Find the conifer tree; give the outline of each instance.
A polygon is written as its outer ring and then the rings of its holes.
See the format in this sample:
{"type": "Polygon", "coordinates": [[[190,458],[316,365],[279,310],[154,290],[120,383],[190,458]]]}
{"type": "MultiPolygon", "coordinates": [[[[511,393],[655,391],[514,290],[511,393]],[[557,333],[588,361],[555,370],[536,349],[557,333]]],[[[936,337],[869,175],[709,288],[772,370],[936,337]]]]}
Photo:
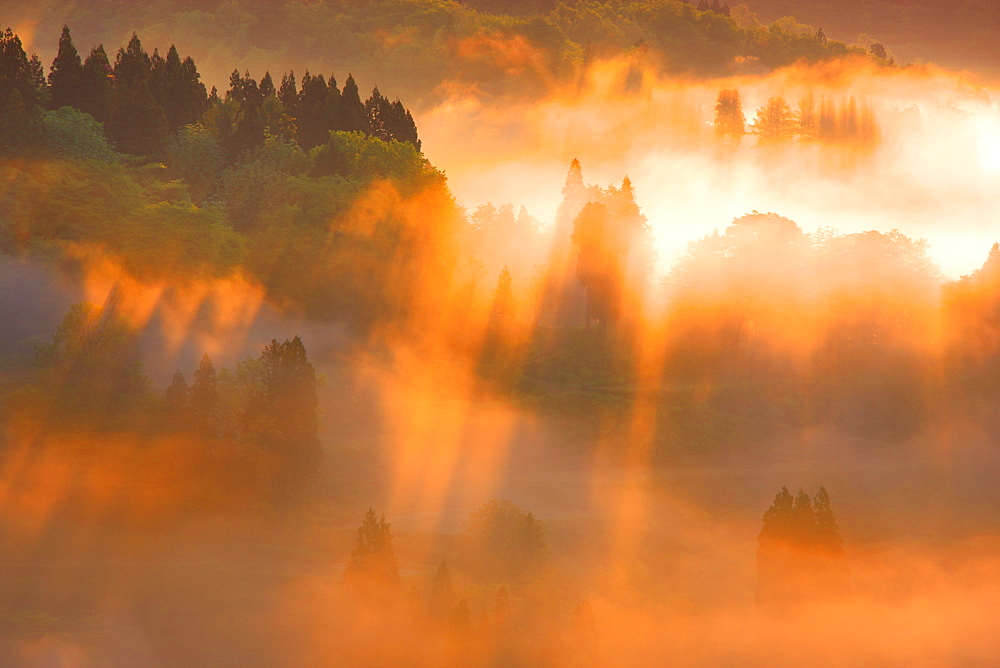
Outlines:
{"type": "Polygon", "coordinates": [[[40,82],[36,56],[29,59],[23,48],[20,38],[8,28],[0,36],[0,105],[2,105],[12,91],[17,91],[19,95],[18,105],[23,105],[26,109],[39,105],[43,98],[44,76],[40,82]]]}
{"type": "Polygon", "coordinates": [[[111,79],[112,71],[108,57],[102,45],[100,44],[93,48],[83,65],[82,79],[83,85],[78,97],[78,108],[104,124],[109,120],[112,99],[112,84],[111,79]]]}
{"type": "Polygon", "coordinates": [[[301,87],[298,97],[298,134],[297,138],[300,146],[304,151],[308,151],[316,146],[327,143],[332,124],[328,122],[329,118],[326,102],[329,91],[325,79],[322,74],[311,76],[307,70],[302,79],[301,87]]]}
{"type": "Polygon", "coordinates": [[[180,427],[188,421],[189,412],[189,387],[182,373],[176,372],[173,377],[171,384],[166,390],[164,397],[166,408],[166,415],[170,425],[174,428],[180,427]]]}
{"type": "Polygon", "coordinates": [[[397,584],[399,580],[399,567],[393,546],[389,523],[385,521],[384,514],[380,519],[371,507],[364,517],[358,531],[357,543],[351,553],[350,560],[344,574],[344,579],[354,584],[365,586],[389,586],[397,584]]]}
{"type": "Polygon", "coordinates": [[[153,61],[143,48],[137,35],[133,33],[127,47],[119,50],[114,67],[115,85],[110,117],[107,126],[108,132],[119,151],[141,156],[159,156],[165,154],[168,131],[167,122],[163,109],[153,96],[150,85],[153,74],[153,61]]]}
{"type": "Polygon", "coordinates": [[[266,99],[271,96],[276,94],[276,90],[269,71],[265,71],[259,86],[260,93],[262,98],[266,99]]]}
{"type": "Polygon", "coordinates": [[[493,302],[491,312],[491,320],[499,322],[512,320],[514,311],[514,298],[512,288],[512,280],[511,275],[506,265],[499,275],[493,298],[493,302]]]}
{"type": "Polygon", "coordinates": [[[392,129],[391,106],[388,100],[382,96],[376,86],[373,90],[371,95],[364,105],[365,113],[371,135],[384,141],[394,140],[392,129]]]}
{"type": "Polygon", "coordinates": [[[714,123],[716,135],[720,138],[728,138],[738,143],[745,132],[745,118],[742,108],[739,90],[734,89],[720,91],[715,108],[716,113],[714,123]]]}
{"type": "Polygon", "coordinates": [[[264,409],[274,429],[268,444],[279,456],[283,464],[287,484],[300,485],[309,480],[316,471],[321,455],[318,433],[319,426],[317,410],[318,406],[315,371],[308,359],[305,347],[297,335],[293,340],[279,343],[274,339],[264,350],[261,356],[263,371],[264,409]]]}
{"type": "Polygon", "coordinates": [[[181,127],[198,122],[207,105],[207,94],[193,59],[189,57],[182,61],[175,46],[170,46],[164,64],[162,104],[166,117],[169,130],[171,134],[181,127]]]}
{"type": "Polygon", "coordinates": [[[297,117],[298,105],[298,93],[295,75],[293,71],[290,71],[283,76],[277,96],[288,113],[293,117],[297,117]]]}
{"type": "Polygon", "coordinates": [[[364,106],[360,98],[358,87],[352,75],[349,74],[342,90],[339,120],[339,126],[333,129],[345,131],[353,131],[369,133],[370,129],[364,106]]]}
{"type": "Polygon", "coordinates": [[[202,358],[197,369],[194,374],[194,379],[189,392],[189,410],[191,417],[191,425],[195,432],[204,437],[211,438],[218,436],[218,397],[216,373],[210,357],[205,353],[202,358]]]}
{"type": "Polygon", "coordinates": [[[80,108],[80,102],[85,84],[83,64],[80,56],[73,43],[68,26],[64,26],[59,42],[57,55],[53,62],[48,79],[50,94],[50,104],[53,109],[69,106],[80,108]]]}

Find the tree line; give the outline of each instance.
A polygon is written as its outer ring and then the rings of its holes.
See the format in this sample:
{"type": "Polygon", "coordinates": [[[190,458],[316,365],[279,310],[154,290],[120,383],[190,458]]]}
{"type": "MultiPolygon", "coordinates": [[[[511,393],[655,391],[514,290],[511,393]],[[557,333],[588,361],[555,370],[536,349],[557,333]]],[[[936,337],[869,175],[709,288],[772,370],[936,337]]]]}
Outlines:
{"type": "Polygon", "coordinates": [[[191,384],[180,371],[164,391],[156,391],[144,371],[138,348],[138,332],[117,311],[113,302],[104,308],[85,303],[73,304],[49,342],[36,347],[36,376],[21,404],[25,411],[42,411],[41,421],[56,429],[101,433],[128,431],[154,436],[170,436],[193,439],[206,452],[233,448],[265,463],[269,485],[267,499],[278,504],[296,499],[315,482],[321,458],[316,374],[300,337],[268,343],[259,355],[239,362],[234,370],[217,370],[207,353],[193,372],[191,384]]]}
{"type": "Polygon", "coordinates": [[[172,44],[164,58],[156,49],[149,55],[136,34],[116,53],[113,64],[101,43],[94,47],[85,59],[81,58],[68,27],[64,27],[58,43],[58,51],[46,78],[37,56],[27,57],[19,38],[9,27],[0,37],[0,105],[4,120],[0,130],[0,152],[19,151],[41,141],[44,112],[69,107],[86,114],[104,126],[115,150],[126,154],[163,159],[168,153],[168,139],[184,127],[200,123],[217,132],[231,161],[239,158],[271,136],[293,141],[305,151],[325,142],[330,131],[360,132],[387,141],[406,141],[421,150],[414,118],[398,99],[391,102],[376,89],[362,102],[355,79],[349,74],[341,91],[334,77],[304,73],[300,84],[291,70],[284,74],[278,87],[266,71],[259,83],[248,73],[232,72],[228,90],[222,98],[214,87],[208,92],[192,57],[182,58],[172,44]]]}
{"type": "Polygon", "coordinates": [[[716,136],[723,141],[736,144],[747,134],[757,135],[761,144],[786,142],[795,139],[803,141],[818,141],[826,143],[851,143],[857,146],[872,146],[878,139],[878,127],[873,108],[869,102],[858,103],[854,96],[839,101],[823,95],[817,103],[812,93],[800,100],[797,112],[792,110],[786,100],[780,96],[770,97],[765,105],[757,109],[753,122],[748,125],[743,109],[739,89],[727,89],[719,92],[716,103],[713,124],[716,136]]]}

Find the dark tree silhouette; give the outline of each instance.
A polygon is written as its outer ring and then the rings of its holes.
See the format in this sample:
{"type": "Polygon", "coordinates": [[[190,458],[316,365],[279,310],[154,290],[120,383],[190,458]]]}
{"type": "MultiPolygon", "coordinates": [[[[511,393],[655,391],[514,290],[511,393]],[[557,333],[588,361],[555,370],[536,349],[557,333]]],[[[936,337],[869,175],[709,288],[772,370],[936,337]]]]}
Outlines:
{"type": "Polygon", "coordinates": [[[50,106],[54,109],[66,106],[80,107],[80,102],[83,91],[85,85],[83,63],[79,54],[73,43],[68,26],[64,26],[59,42],[57,55],[53,62],[48,79],[50,95],[50,106]]]}
{"type": "Polygon", "coordinates": [[[333,129],[344,131],[370,132],[370,127],[364,105],[360,99],[359,90],[353,76],[349,74],[342,90],[340,105],[340,112],[338,116],[338,125],[333,129]]]}
{"type": "Polygon", "coordinates": [[[119,151],[141,156],[160,156],[166,152],[168,128],[166,117],[162,108],[153,96],[150,85],[153,74],[153,61],[143,48],[138,36],[134,32],[126,48],[119,49],[114,68],[115,85],[110,117],[107,126],[108,132],[119,151]]]}
{"type": "Polygon", "coordinates": [[[200,361],[198,369],[194,372],[194,380],[189,391],[189,410],[191,427],[196,433],[205,438],[214,438],[219,436],[219,421],[218,417],[219,401],[215,368],[209,356],[205,354],[200,361]]]}
{"type": "Polygon", "coordinates": [[[109,59],[103,46],[99,44],[93,48],[83,66],[83,86],[78,98],[78,108],[94,117],[98,121],[106,123],[109,119],[112,101],[112,70],[109,59]]]}
{"type": "Polygon", "coordinates": [[[261,355],[264,409],[272,430],[266,437],[267,445],[273,449],[282,465],[282,483],[289,487],[285,492],[292,492],[291,488],[302,486],[314,477],[321,457],[321,451],[318,433],[318,404],[315,372],[300,338],[296,336],[293,340],[280,343],[273,339],[261,355]]]}
{"type": "Polygon", "coordinates": [[[365,515],[359,528],[357,542],[344,573],[344,579],[353,584],[365,587],[385,587],[397,585],[399,581],[399,563],[394,551],[390,526],[383,516],[379,518],[371,507],[365,515]]]}
{"type": "Polygon", "coordinates": [[[840,533],[832,512],[828,492],[821,486],[814,501],[801,489],[794,499],[786,487],[782,487],[763,517],[763,525],[758,538],[758,559],[759,593],[763,600],[778,602],[834,594],[842,594],[849,590],[849,577],[843,561],[843,551],[840,533]]]}

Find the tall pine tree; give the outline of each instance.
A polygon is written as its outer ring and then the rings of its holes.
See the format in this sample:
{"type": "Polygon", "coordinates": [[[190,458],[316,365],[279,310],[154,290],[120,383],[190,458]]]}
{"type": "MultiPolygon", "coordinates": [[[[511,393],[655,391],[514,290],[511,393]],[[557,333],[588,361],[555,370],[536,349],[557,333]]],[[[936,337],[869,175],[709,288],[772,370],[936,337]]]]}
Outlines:
{"type": "Polygon", "coordinates": [[[50,104],[53,109],[69,106],[79,108],[85,85],[83,62],[73,43],[68,26],[64,26],[59,42],[57,55],[53,62],[48,79],[50,94],[50,104]]]}

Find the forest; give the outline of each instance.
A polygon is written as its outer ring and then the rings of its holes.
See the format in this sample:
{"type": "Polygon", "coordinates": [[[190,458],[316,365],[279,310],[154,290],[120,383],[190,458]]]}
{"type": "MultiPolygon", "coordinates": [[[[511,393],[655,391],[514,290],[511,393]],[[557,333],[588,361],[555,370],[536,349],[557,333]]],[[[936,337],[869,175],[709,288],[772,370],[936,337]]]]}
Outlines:
{"type": "Polygon", "coordinates": [[[995,484],[1000,392],[1000,251],[992,186],[1000,169],[1000,89],[983,80],[901,60],[922,37],[897,52],[892,30],[848,44],[848,28],[876,31],[889,4],[853,23],[806,3],[610,2],[384,0],[370,4],[231,0],[209,3],[53,3],[18,11],[0,37],[0,660],[8,665],[655,665],[673,656],[680,664],[917,663],[984,665],[996,659],[991,607],[1000,589],[995,484]],[[948,254],[947,222],[967,231],[960,253],[948,254]],[[880,632],[857,626],[874,615],[885,621],[880,632]]]}

